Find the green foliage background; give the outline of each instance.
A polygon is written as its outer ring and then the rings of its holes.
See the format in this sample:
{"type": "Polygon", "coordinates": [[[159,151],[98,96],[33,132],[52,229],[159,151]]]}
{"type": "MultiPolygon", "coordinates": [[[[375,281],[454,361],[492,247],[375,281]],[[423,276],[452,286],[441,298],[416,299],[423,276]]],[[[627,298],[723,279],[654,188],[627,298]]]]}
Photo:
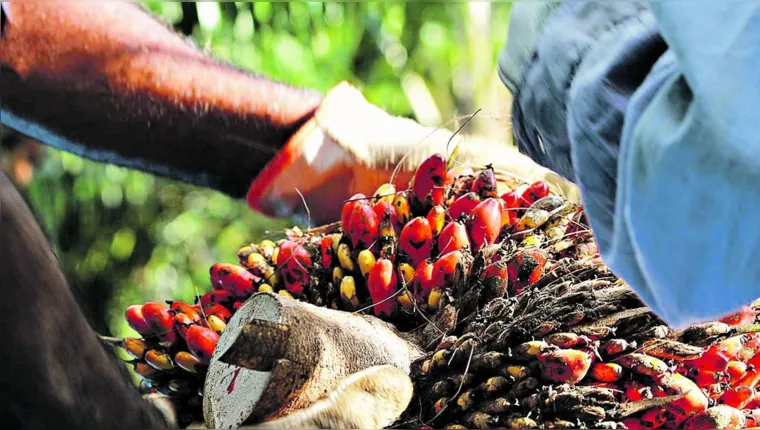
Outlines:
{"type": "MultiPolygon", "coordinates": [[[[428,124],[438,124],[460,114],[483,108],[496,118],[474,121],[471,131],[506,139],[508,134],[504,119],[509,95],[498,80],[495,67],[497,56],[506,39],[510,3],[327,3],[211,2],[197,3],[147,2],[148,8],[217,57],[276,80],[325,91],[344,79],[360,87],[369,100],[394,114],[408,116],[428,124]]],[[[237,248],[244,243],[276,234],[289,221],[268,219],[249,210],[242,203],[215,192],[113,166],[97,164],[56,150],[46,149],[45,158],[25,193],[50,236],[68,278],[96,331],[122,336],[131,334],[123,319],[123,309],[130,304],[152,300],[181,299],[192,301],[195,292],[209,290],[208,268],[217,261],[234,261],[237,248]]]]}

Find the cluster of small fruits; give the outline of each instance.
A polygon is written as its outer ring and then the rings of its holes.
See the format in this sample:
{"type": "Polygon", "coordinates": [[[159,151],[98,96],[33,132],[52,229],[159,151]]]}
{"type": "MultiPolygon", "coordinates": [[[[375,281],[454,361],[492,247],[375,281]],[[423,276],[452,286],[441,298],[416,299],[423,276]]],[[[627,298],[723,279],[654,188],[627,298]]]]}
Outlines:
{"type": "Polygon", "coordinates": [[[269,293],[338,310],[369,313],[395,324],[403,332],[430,321],[450,307],[456,308],[458,320],[446,328],[447,336],[430,346],[429,353],[415,364],[412,374],[423,409],[412,414],[438,428],[544,427],[549,428],[657,428],[661,427],[720,428],[754,425],[760,398],[754,389],[760,380],[760,338],[748,329],[755,323],[755,310],[749,306],[732,317],[691,330],[689,340],[660,325],[656,316],[647,315],[641,328],[625,319],[642,306],[627,286],[603,268],[582,208],[550,192],[547,182],[539,181],[511,190],[502,189],[492,168],[454,173],[447,158],[437,153],[420,163],[407,189],[399,190],[390,182],[369,195],[357,194],[343,204],[340,222],[313,229],[290,228],[279,241],[264,240],[238,249],[238,264],[220,263],[210,267],[212,289],[191,305],[182,302],[152,303],[130,306],[125,314],[129,324],[141,337],[120,340],[146,389],[173,398],[179,409],[195,420],[200,413],[204,373],[219,336],[232,314],[254,293],[269,293]],[[621,405],[650,400],[635,413],[618,414],[621,405]],[[609,318],[623,313],[616,326],[609,318]]]}

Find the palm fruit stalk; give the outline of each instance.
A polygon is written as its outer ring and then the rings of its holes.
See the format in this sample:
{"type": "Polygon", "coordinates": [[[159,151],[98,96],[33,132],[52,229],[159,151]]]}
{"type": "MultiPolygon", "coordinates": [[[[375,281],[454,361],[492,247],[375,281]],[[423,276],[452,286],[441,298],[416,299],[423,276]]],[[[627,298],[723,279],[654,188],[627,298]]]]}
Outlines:
{"type": "Polygon", "coordinates": [[[312,229],[289,228],[279,240],[264,240],[241,247],[237,253],[238,264],[219,263],[210,269],[211,289],[190,305],[179,302],[138,304],[127,308],[125,317],[138,336],[111,342],[125,349],[136,372],[142,376],[142,390],[170,397],[187,419],[198,417],[207,361],[227,321],[248,298],[257,293],[268,293],[337,310],[373,315],[390,323],[416,341],[425,354],[411,366],[415,397],[393,428],[737,428],[756,425],[760,417],[760,325],[756,324],[758,303],[749,304],[731,316],[675,332],[641,303],[635,293],[603,265],[581,206],[551,193],[545,181],[522,185],[499,195],[493,167],[453,175],[446,157],[436,153],[421,163],[406,190],[393,183],[353,196],[344,203],[340,222],[312,229]]]}

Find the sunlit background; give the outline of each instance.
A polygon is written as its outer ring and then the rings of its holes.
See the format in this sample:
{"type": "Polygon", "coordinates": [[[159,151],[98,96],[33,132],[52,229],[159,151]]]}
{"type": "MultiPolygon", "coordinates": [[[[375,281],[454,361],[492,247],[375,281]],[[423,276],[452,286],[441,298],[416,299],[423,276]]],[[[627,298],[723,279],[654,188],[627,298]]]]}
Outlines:
{"type": "MultiPolygon", "coordinates": [[[[496,58],[506,39],[510,3],[501,2],[467,3],[271,3],[267,2],[191,3],[147,2],[149,9],[217,57],[276,80],[325,91],[344,79],[361,88],[368,100],[394,114],[411,117],[426,125],[437,125],[481,108],[483,114],[468,126],[468,133],[478,133],[501,141],[510,139],[507,123],[510,96],[496,75],[496,58]]],[[[208,268],[215,262],[235,260],[235,251],[243,243],[277,233],[289,220],[272,220],[253,213],[240,202],[217,193],[117,167],[90,162],[73,155],[53,150],[4,130],[2,142],[3,167],[24,192],[49,235],[71,285],[95,330],[119,336],[132,334],[122,317],[127,304],[174,298],[192,301],[196,291],[209,290],[208,268]]]]}

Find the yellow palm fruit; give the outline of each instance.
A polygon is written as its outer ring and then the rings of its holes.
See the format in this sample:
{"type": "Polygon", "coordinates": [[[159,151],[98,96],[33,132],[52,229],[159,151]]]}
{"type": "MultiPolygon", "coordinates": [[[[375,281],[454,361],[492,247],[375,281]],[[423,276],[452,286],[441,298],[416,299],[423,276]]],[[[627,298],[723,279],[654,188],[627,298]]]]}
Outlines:
{"type": "Polygon", "coordinates": [[[411,265],[406,263],[399,264],[399,270],[400,278],[402,282],[402,286],[406,286],[407,288],[411,288],[415,273],[415,269],[411,265]]]}
{"type": "Polygon", "coordinates": [[[561,227],[553,227],[546,230],[545,233],[548,238],[552,240],[558,240],[564,236],[565,231],[566,230],[561,227]]]}
{"type": "Polygon", "coordinates": [[[280,281],[279,275],[274,267],[270,266],[265,270],[263,275],[264,281],[270,285],[275,286],[279,285],[280,281]]]}
{"type": "Polygon", "coordinates": [[[538,341],[531,341],[525,342],[516,346],[512,350],[512,354],[516,357],[527,358],[531,357],[536,356],[546,351],[550,347],[548,343],[542,340],[538,341]]]}
{"type": "Polygon", "coordinates": [[[210,328],[219,334],[223,332],[226,327],[226,323],[222,319],[215,315],[207,315],[207,322],[209,328],[210,328]]]}
{"type": "Polygon", "coordinates": [[[413,309],[414,307],[413,297],[411,293],[408,291],[404,291],[404,292],[398,295],[397,298],[398,303],[404,307],[406,309],[413,309]]]}
{"type": "Polygon", "coordinates": [[[506,369],[508,374],[515,378],[518,381],[530,376],[531,372],[529,368],[525,366],[519,365],[509,365],[506,369]]]}
{"type": "Polygon", "coordinates": [[[518,232],[537,228],[543,225],[547,221],[550,213],[544,210],[538,209],[536,210],[528,210],[523,216],[517,223],[515,227],[515,231],[518,232]]]}
{"type": "Polygon", "coordinates": [[[354,309],[358,307],[359,303],[358,299],[356,295],[356,288],[355,281],[353,276],[346,276],[342,278],[340,286],[340,292],[341,298],[344,304],[351,309],[354,309]]]}
{"type": "Polygon", "coordinates": [[[523,248],[536,247],[540,247],[543,241],[541,236],[536,234],[532,234],[525,237],[521,242],[520,247],[523,248]]]}
{"type": "Polygon", "coordinates": [[[428,305],[432,308],[436,308],[438,305],[440,301],[442,295],[442,291],[440,289],[436,288],[431,291],[428,298],[428,305]]]}
{"type": "Polygon", "coordinates": [[[410,203],[405,193],[400,193],[395,196],[393,203],[396,210],[396,214],[399,221],[404,226],[411,218],[411,208],[410,203]]]}
{"type": "Polygon", "coordinates": [[[274,263],[272,264],[277,264],[277,260],[279,252],[279,248],[277,245],[274,249],[273,254],[272,252],[271,261],[274,263]]]}
{"type": "Polygon", "coordinates": [[[337,255],[340,242],[342,238],[342,234],[340,233],[335,233],[331,235],[331,244],[333,252],[333,253],[337,255]]]}
{"type": "Polygon", "coordinates": [[[147,364],[157,370],[170,370],[174,368],[174,364],[170,356],[164,352],[157,350],[153,349],[147,351],[145,355],[145,360],[147,364]]]}
{"type": "Polygon", "coordinates": [[[500,376],[496,376],[488,379],[483,383],[482,387],[485,391],[490,393],[497,392],[504,390],[509,385],[509,381],[504,377],[500,376]]]}
{"type": "Polygon", "coordinates": [[[145,363],[139,362],[134,365],[134,370],[137,374],[146,379],[150,379],[158,375],[159,371],[145,363]]]}
{"type": "Polygon", "coordinates": [[[250,269],[255,275],[259,276],[263,276],[266,270],[270,266],[266,258],[262,254],[255,252],[253,252],[248,255],[246,267],[250,269]]]}
{"type": "Polygon", "coordinates": [[[258,292],[260,293],[264,293],[266,292],[271,293],[275,292],[274,291],[273,287],[267,284],[261,284],[258,288],[258,292]]]}
{"type": "Polygon", "coordinates": [[[358,263],[363,276],[368,276],[369,272],[373,269],[376,263],[376,258],[370,250],[362,250],[358,255],[358,263]]]}
{"type": "Polygon", "coordinates": [[[351,258],[351,253],[350,249],[347,244],[343,243],[339,245],[337,255],[341,266],[345,269],[352,272],[355,268],[354,262],[351,258]]]}
{"type": "Polygon", "coordinates": [[[391,183],[387,183],[380,186],[374,194],[374,198],[375,197],[379,203],[379,201],[386,201],[390,204],[393,204],[395,196],[396,190],[395,186],[391,183]]]}
{"type": "Polygon", "coordinates": [[[333,285],[339,285],[343,278],[343,270],[339,267],[335,267],[333,270],[332,277],[333,285]]]}
{"type": "Polygon", "coordinates": [[[447,397],[443,397],[436,401],[432,407],[434,415],[435,414],[439,414],[443,412],[447,405],[449,400],[447,397]]]}
{"type": "Polygon", "coordinates": [[[139,359],[143,359],[144,356],[149,347],[146,342],[140,339],[136,338],[124,338],[122,344],[127,353],[134,358],[139,359]]]}
{"type": "Polygon", "coordinates": [[[459,396],[457,400],[457,404],[462,411],[466,411],[467,410],[474,406],[476,397],[474,391],[467,391],[459,396]]]}
{"type": "Polygon", "coordinates": [[[264,240],[259,243],[258,248],[260,253],[265,257],[273,261],[272,257],[273,257],[276,247],[275,243],[270,240],[264,240]]]}
{"type": "Polygon", "coordinates": [[[290,293],[286,290],[282,290],[278,291],[278,293],[279,295],[290,299],[294,299],[294,298],[291,293],[290,293]]]}
{"type": "Polygon", "coordinates": [[[201,364],[200,360],[191,353],[187,351],[179,351],[175,356],[175,361],[179,367],[191,373],[198,373],[198,368],[201,364]]]}

